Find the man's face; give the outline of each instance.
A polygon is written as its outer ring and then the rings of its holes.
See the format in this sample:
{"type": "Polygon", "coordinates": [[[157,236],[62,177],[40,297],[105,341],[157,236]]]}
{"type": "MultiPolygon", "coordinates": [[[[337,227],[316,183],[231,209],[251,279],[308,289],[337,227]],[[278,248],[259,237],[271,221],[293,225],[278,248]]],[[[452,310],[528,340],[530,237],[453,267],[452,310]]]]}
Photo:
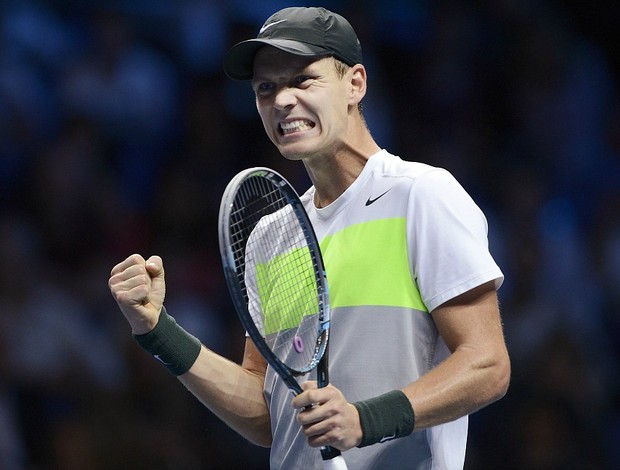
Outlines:
{"type": "Polygon", "coordinates": [[[296,160],[318,155],[326,156],[334,153],[345,139],[348,122],[347,75],[341,79],[336,72],[332,57],[319,59],[313,58],[309,59],[287,53],[271,47],[263,47],[256,55],[254,65],[254,76],[252,84],[256,97],[257,108],[268,136],[286,158],[296,160]]]}

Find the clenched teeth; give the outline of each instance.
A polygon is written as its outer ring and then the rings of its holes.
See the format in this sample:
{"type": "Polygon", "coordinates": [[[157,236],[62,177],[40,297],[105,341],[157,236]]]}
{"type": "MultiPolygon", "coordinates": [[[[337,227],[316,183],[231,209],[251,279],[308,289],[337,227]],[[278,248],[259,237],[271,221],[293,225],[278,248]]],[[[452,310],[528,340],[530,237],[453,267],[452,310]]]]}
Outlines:
{"type": "Polygon", "coordinates": [[[280,123],[280,127],[284,135],[290,134],[296,132],[307,130],[313,128],[314,124],[310,121],[306,120],[294,120],[296,121],[286,122],[280,123]]]}

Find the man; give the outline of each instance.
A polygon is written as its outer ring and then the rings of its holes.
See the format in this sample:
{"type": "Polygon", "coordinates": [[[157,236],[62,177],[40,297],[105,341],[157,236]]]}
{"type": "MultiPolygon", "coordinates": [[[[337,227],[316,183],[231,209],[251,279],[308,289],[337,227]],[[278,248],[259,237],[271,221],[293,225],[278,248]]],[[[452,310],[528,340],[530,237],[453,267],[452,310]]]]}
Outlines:
{"type": "Polygon", "coordinates": [[[359,107],[366,92],[367,78],[357,37],[349,23],[341,16],[320,8],[287,8],[271,16],[256,38],[235,45],[226,56],[223,68],[230,78],[251,80],[259,113],[269,138],[285,158],[302,161],[314,185],[302,197],[321,244],[329,277],[333,324],[330,348],[330,385],[319,390],[313,380],[302,383],[304,392],[295,398],[274,374],[248,338],[241,366],[213,353],[175,323],[163,308],[165,286],[162,259],[133,255],[112,269],[109,285],[138,342],[163,362],[198,399],[236,431],[258,445],[271,446],[271,468],[321,468],[319,446],[329,445],[342,450],[350,469],[393,468],[463,468],[467,430],[467,415],[503,396],[508,388],[510,366],[501,328],[496,291],[504,278],[488,251],[486,218],[449,172],[419,163],[406,162],[380,148],[372,138],[359,107]]]}

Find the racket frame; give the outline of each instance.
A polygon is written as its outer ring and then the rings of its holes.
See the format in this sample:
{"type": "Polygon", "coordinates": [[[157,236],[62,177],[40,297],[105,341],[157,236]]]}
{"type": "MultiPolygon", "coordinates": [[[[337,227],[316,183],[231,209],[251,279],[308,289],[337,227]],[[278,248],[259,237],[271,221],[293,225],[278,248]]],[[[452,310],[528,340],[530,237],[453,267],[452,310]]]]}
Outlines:
{"type": "MultiPolygon", "coordinates": [[[[321,388],[329,383],[328,370],[328,343],[331,318],[328,285],[319,243],[309,218],[297,193],[284,177],[275,171],[266,167],[253,167],[238,173],[228,184],[223,194],[219,212],[218,229],[220,250],[226,281],[230,291],[233,304],[241,322],[260,353],[295,395],[301,393],[302,389],[295,377],[305,374],[316,368],[317,374],[317,386],[321,388]],[[282,192],[300,222],[305,239],[312,254],[316,266],[315,275],[317,284],[318,312],[319,318],[317,336],[313,358],[307,367],[300,370],[292,369],[281,361],[271,350],[253,320],[246,303],[247,294],[241,286],[232,248],[232,242],[229,229],[229,222],[238,189],[242,182],[254,176],[267,179],[282,192]]],[[[324,470],[346,470],[347,466],[339,450],[328,445],[320,448],[324,470]]]]}
{"type": "Polygon", "coordinates": [[[220,249],[225,278],[230,291],[234,307],[245,330],[263,357],[285,383],[288,388],[296,395],[303,392],[295,377],[304,375],[316,368],[317,372],[317,384],[319,388],[329,383],[327,361],[327,347],[329,334],[331,313],[329,299],[328,285],[319,244],[309,218],[297,193],[284,177],[275,171],[265,167],[253,167],[240,172],[230,181],[223,194],[220,207],[218,228],[220,249]],[[253,320],[246,303],[247,295],[240,283],[240,276],[235,262],[229,225],[238,189],[243,182],[254,177],[265,178],[280,191],[298,219],[316,267],[315,274],[319,312],[317,338],[312,359],[305,368],[293,369],[280,360],[272,351],[253,320]]]}

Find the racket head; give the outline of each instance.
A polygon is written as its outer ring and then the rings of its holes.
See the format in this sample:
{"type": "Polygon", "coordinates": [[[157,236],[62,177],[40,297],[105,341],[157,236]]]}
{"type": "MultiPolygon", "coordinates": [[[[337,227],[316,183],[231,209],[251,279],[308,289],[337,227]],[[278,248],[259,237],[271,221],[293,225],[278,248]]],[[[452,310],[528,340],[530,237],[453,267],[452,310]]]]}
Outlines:
{"type": "MultiPolygon", "coordinates": [[[[300,393],[301,389],[295,377],[309,372],[318,366],[326,353],[330,322],[328,286],[319,245],[308,216],[297,193],[282,175],[266,167],[256,167],[242,171],[231,180],[224,192],[220,208],[218,226],[220,250],[226,281],[237,313],[243,326],[261,354],[294,393],[300,393]]],[[[326,374],[326,366],[320,368],[320,375],[326,374]]]]}

